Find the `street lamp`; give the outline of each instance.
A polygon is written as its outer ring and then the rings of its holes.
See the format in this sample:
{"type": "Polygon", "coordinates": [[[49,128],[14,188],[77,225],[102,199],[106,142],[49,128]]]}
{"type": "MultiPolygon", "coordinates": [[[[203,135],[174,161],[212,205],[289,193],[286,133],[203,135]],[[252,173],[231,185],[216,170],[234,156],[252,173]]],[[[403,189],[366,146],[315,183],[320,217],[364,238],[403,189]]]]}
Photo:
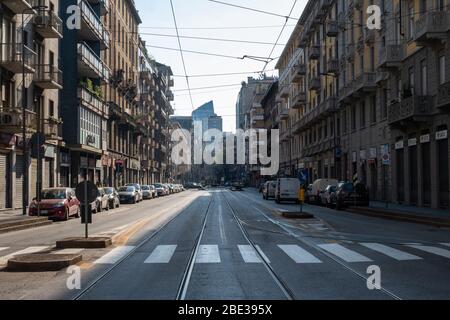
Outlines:
{"type": "Polygon", "coordinates": [[[23,197],[22,201],[23,211],[22,210],[23,215],[27,215],[27,209],[29,193],[28,190],[28,150],[26,147],[26,120],[25,81],[25,41],[24,32],[25,27],[24,18],[25,14],[30,13],[34,14],[35,10],[43,10],[48,8],[47,6],[41,5],[39,6],[35,6],[31,8],[24,9],[21,14],[22,50],[22,116],[23,120],[22,127],[22,135],[23,159],[23,197]]]}

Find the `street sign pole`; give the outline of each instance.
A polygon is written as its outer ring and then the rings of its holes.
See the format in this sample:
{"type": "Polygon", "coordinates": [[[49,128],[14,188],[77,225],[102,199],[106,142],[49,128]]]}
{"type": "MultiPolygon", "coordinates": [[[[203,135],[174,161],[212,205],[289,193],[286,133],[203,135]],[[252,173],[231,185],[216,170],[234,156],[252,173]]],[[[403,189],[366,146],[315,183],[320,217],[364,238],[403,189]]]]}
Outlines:
{"type": "Polygon", "coordinates": [[[84,209],[85,221],[85,237],[87,240],[89,236],[88,229],[88,221],[89,217],[88,206],[88,190],[87,177],[88,177],[86,174],[84,186],[85,184],[84,190],[85,198],[84,196],[85,211],[84,209]]]}

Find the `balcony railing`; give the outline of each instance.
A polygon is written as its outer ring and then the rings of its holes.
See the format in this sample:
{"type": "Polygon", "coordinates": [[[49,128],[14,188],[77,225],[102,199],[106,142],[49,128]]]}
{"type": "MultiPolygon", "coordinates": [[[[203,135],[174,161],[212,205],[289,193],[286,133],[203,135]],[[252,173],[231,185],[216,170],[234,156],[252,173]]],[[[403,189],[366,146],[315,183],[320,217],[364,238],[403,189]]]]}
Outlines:
{"type": "Polygon", "coordinates": [[[404,58],[405,52],[405,47],[402,45],[387,45],[387,46],[381,49],[380,56],[380,60],[379,67],[382,68],[399,68],[404,58]]]}
{"type": "Polygon", "coordinates": [[[6,6],[15,14],[20,14],[26,10],[31,10],[31,9],[34,5],[34,0],[2,0],[1,2],[6,6]]]}
{"type": "Polygon", "coordinates": [[[320,58],[320,46],[318,46],[314,45],[309,48],[309,59],[314,60],[316,60],[320,58]]]}
{"type": "Polygon", "coordinates": [[[307,98],[306,92],[302,90],[296,94],[292,100],[292,107],[295,108],[299,108],[304,105],[305,105],[307,98]]]}
{"type": "Polygon", "coordinates": [[[39,10],[37,14],[32,18],[36,26],[36,31],[44,38],[56,38],[61,39],[63,36],[63,22],[56,13],[46,10],[39,10]]]}
{"type": "Polygon", "coordinates": [[[437,107],[440,108],[445,108],[450,106],[450,81],[447,82],[439,86],[438,90],[437,101],[437,107]]]}
{"type": "Polygon", "coordinates": [[[353,44],[349,44],[346,46],[345,53],[346,57],[348,61],[350,61],[354,60],[355,54],[355,45],[353,44]]]}
{"type": "Polygon", "coordinates": [[[1,66],[5,68],[14,73],[22,73],[23,71],[26,73],[34,73],[35,71],[34,66],[36,57],[36,53],[32,50],[26,46],[24,46],[20,43],[1,43],[0,55],[1,53],[0,62],[1,66]]]}
{"type": "Polygon", "coordinates": [[[36,72],[34,75],[34,81],[36,85],[43,89],[62,89],[63,82],[62,77],[62,71],[56,67],[51,65],[36,65],[36,72]]]}
{"type": "Polygon", "coordinates": [[[413,96],[406,98],[399,102],[389,105],[388,110],[388,121],[390,125],[398,124],[407,120],[412,121],[419,121],[425,117],[432,115],[433,103],[433,96],[421,96],[413,95],[413,96]]]}
{"type": "Polygon", "coordinates": [[[84,43],[78,43],[78,56],[82,63],[81,66],[79,64],[81,75],[93,78],[99,78],[105,82],[109,80],[110,76],[110,70],[88,45],[84,43]]]}
{"type": "Polygon", "coordinates": [[[339,73],[339,60],[334,58],[332,58],[328,60],[327,67],[327,73],[335,74],[339,73]]]}
{"type": "Polygon", "coordinates": [[[440,11],[433,11],[431,10],[422,14],[421,14],[415,24],[414,35],[414,40],[420,42],[426,42],[432,40],[439,40],[447,38],[447,32],[449,28],[450,14],[448,10],[440,11]]]}
{"type": "Polygon", "coordinates": [[[23,125],[25,124],[25,126],[27,133],[32,133],[36,131],[37,127],[37,117],[36,113],[28,110],[26,110],[25,121],[23,116],[22,109],[18,108],[13,108],[9,109],[1,108],[0,111],[0,131],[4,132],[17,134],[22,132],[23,125]]]}
{"type": "Polygon", "coordinates": [[[317,91],[320,90],[321,86],[321,81],[319,76],[314,76],[309,79],[309,90],[313,90],[317,91]]]}
{"type": "Polygon", "coordinates": [[[327,21],[326,26],[326,35],[329,37],[336,37],[338,34],[339,33],[338,22],[334,20],[329,20],[331,21],[327,21]]]}
{"type": "Polygon", "coordinates": [[[290,86],[286,83],[280,83],[279,94],[280,97],[283,98],[288,98],[290,93],[289,90],[290,90],[289,88],[290,86]]]}
{"type": "Polygon", "coordinates": [[[109,0],[88,0],[90,3],[95,4],[100,4],[100,15],[102,16],[106,15],[109,11],[110,7],[109,6],[109,0]]]}
{"type": "Polygon", "coordinates": [[[47,121],[45,121],[43,127],[43,132],[46,138],[46,140],[61,140],[62,138],[62,125],[59,123],[55,123],[47,121]]]}
{"type": "Polygon", "coordinates": [[[292,67],[292,82],[295,83],[300,83],[303,77],[306,73],[306,65],[303,63],[298,63],[292,67]]]}
{"type": "MultiPolygon", "coordinates": [[[[97,110],[98,113],[103,113],[107,114],[106,105],[104,101],[100,98],[96,96],[84,87],[79,87],[78,90],[78,98],[80,101],[82,105],[87,105],[91,107],[92,109],[97,110]]],[[[115,111],[114,106],[116,105],[112,104],[110,107],[110,112],[115,111]]],[[[121,112],[119,108],[116,112],[121,112]]]]}
{"type": "Polygon", "coordinates": [[[360,90],[365,91],[372,91],[376,90],[377,87],[376,82],[376,73],[374,72],[363,72],[355,81],[355,90],[358,91],[360,90]]]}
{"type": "Polygon", "coordinates": [[[83,36],[85,40],[94,41],[100,41],[101,49],[105,49],[109,48],[109,42],[110,38],[108,30],[104,26],[97,14],[93,10],[89,3],[85,0],[80,0],[79,5],[82,15],[82,27],[80,31],[83,36]]]}

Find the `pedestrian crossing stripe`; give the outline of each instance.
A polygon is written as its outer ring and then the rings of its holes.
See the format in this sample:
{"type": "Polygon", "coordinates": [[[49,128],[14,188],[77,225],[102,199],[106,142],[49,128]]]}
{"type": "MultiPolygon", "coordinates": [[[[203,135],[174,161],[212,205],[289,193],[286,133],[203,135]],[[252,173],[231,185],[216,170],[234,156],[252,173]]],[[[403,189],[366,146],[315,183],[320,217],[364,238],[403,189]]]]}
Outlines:
{"type": "Polygon", "coordinates": [[[177,245],[158,245],[151,254],[145,261],[144,263],[149,264],[153,263],[154,264],[163,264],[168,263],[171,261],[172,257],[174,254],[177,247],[177,245]]]}
{"type": "Polygon", "coordinates": [[[243,259],[245,263],[261,263],[263,262],[254,248],[250,245],[238,245],[238,248],[243,259]]]}
{"type": "Polygon", "coordinates": [[[423,259],[419,257],[399,250],[382,244],[374,243],[361,243],[361,245],[372,250],[380,253],[390,257],[396,260],[401,261],[418,260],[423,259]]]}
{"type": "Polygon", "coordinates": [[[361,262],[371,262],[372,260],[366,257],[339,244],[333,243],[331,244],[326,244],[318,245],[319,247],[328,252],[338,257],[346,262],[352,263],[361,262]]]}
{"type": "Polygon", "coordinates": [[[307,251],[297,245],[279,245],[278,247],[284,252],[294,261],[299,264],[309,264],[322,263],[321,261],[307,251]]]}
{"type": "Polygon", "coordinates": [[[221,263],[221,260],[218,245],[200,245],[196,256],[196,260],[195,262],[199,264],[212,263],[221,263]]]}
{"type": "Polygon", "coordinates": [[[118,262],[135,248],[134,246],[121,246],[116,248],[115,248],[108,253],[103,256],[95,261],[94,260],[94,264],[114,264],[118,262]]]}
{"type": "Polygon", "coordinates": [[[429,253],[447,258],[450,258],[450,251],[448,250],[437,247],[428,246],[422,245],[411,245],[410,247],[429,253]]]}

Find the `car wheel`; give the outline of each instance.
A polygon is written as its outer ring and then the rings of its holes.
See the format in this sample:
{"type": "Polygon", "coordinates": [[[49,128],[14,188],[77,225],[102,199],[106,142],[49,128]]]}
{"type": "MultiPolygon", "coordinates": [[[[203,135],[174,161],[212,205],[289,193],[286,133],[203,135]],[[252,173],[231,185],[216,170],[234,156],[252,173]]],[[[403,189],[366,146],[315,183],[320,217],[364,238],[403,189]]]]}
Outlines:
{"type": "Polygon", "coordinates": [[[106,208],[106,211],[109,211],[110,207],[110,205],[108,201],[106,208]]]}
{"type": "Polygon", "coordinates": [[[67,208],[65,208],[65,212],[63,221],[68,221],[69,219],[69,209],[67,208]]]}
{"type": "Polygon", "coordinates": [[[75,214],[75,218],[78,218],[76,219],[80,218],[80,206],[78,206],[76,216],[75,214]]]}
{"type": "Polygon", "coordinates": [[[134,204],[138,203],[137,202],[136,198],[134,198],[133,203],[134,204]]]}

